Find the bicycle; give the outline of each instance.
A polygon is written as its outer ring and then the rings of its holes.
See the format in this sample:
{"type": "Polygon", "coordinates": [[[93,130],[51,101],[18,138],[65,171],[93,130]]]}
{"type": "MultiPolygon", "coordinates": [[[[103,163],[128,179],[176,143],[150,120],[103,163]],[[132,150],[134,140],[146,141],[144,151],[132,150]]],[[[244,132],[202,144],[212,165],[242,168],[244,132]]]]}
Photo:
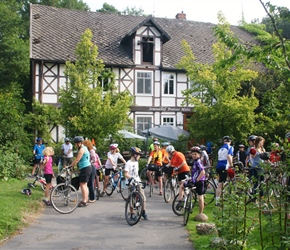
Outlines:
{"type": "MultiPolygon", "coordinates": [[[[156,174],[156,171],[162,170],[161,171],[163,170],[158,168],[160,168],[160,167],[156,165],[152,164],[149,164],[146,169],[147,170],[151,172],[151,174],[150,172],[153,182],[153,184],[151,183],[148,184],[149,188],[149,197],[152,197],[154,190],[155,188],[157,193],[158,193],[158,178],[156,174]]],[[[164,181],[163,174],[162,176],[162,182],[164,181]]],[[[148,177],[148,181],[149,183],[149,179],[148,177]]],[[[163,171],[162,173],[164,174],[163,171]]],[[[163,185],[164,187],[164,182],[163,185]]]]}
{"type": "Polygon", "coordinates": [[[171,177],[167,179],[164,185],[164,199],[166,203],[169,203],[172,198],[175,197],[175,196],[178,191],[179,186],[178,185],[177,173],[178,172],[174,171],[171,176],[171,177]]]}
{"type": "Polygon", "coordinates": [[[108,196],[110,196],[113,194],[114,190],[117,190],[118,193],[121,193],[122,198],[125,200],[128,198],[129,194],[128,186],[126,184],[126,179],[123,174],[124,165],[120,167],[118,167],[118,171],[112,174],[111,173],[107,186],[106,191],[105,191],[108,196]]]}
{"type": "Polygon", "coordinates": [[[128,188],[129,192],[130,192],[128,198],[126,199],[125,210],[125,217],[128,224],[132,226],[138,223],[140,220],[144,206],[144,201],[142,193],[140,192],[141,188],[144,189],[146,184],[142,182],[138,182],[134,179],[133,179],[127,184],[128,188]]]}
{"type": "Polygon", "coordinates": [[[32,183],[28,183],[28,187],[32,188],[36,188],[36,182],[39,182],[42,190],[45,191],[46,185],[46,181],[44,177],[41,176],[44,176],[40,173],[42,172],[40,167],[41,163],[41,162],[37,164],[37,168],[36,166],[34,177],[35,175],[35,179],[32,183]]]}
{"type": "Polygon", "coordinates": [[[52,190],[50,196],[50,200],[53,207],[56,211],[63,214],[67,214],[73,212],[77,207],[79,202],[78,193],[77,189],[71,184],[72,176],[71,166],[70,166],[63,169],[62,169],[61,173],[58,177],[58,180],[63,181],[63,182],[58,183],[52,190]]]}
{"type": "MultiPolygon", "coordinates": [[[[176,195],[172,203],[172,209],[175,214],[179,216],[183,216],[183,224],[186,225],[188,221],[189,215],[192,213],[193,209],[197,202],[197,196],[194,185],[193,187],[185,187],[184,190],[184,194],[183,199],[181,205],[180,203],[179,199],[178,201],[179,194],[176,195]]],[[[182,181],[186,181],[190,180],[190,177],[188,176],[185,177],[187,178],[182,181]]]]}
{"type": "Polygon", "coordinates": [[[98,169],[97,169],[95,178],[94,183],[94,189],[96,200],[99,200],[99,198],[101,195],[101,189],[99,188],[100,182],[101,181],[103,176],[105,175],[104,170],[105,172],[105,166],[102,166],[98,169]],[[98,171],[100,175],[98,177],[98,171]]]}

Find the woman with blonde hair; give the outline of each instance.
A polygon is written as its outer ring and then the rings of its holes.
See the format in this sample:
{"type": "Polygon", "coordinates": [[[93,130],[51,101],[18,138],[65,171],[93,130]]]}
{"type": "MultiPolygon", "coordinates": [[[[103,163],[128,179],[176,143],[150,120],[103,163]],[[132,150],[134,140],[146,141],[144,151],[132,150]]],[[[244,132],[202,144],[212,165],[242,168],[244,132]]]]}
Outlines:
{"type": "Polygon", "coordinates": [[[92,166],[92,171],[89,180],[87,184],[89,191],[89,198],[88,202],[90,203],[94,203],[96,200],[94,189],[94,182],[96,174],[96,169],[95,165],[96,159],[96,154],[94,149],[93,146],[92,142],[89,140],[84,140],[83,145],[87,147],[90,154],[90,162],[92,166]]]}
{"type": "Polygon", "coordinates": [[[50,207],[51,203],[49,200],[50,189],[51,185],[52,179],[54,176],[52,165],[53,165],[53,160],[52,156],[54,155],[54,149],[51,147],[46,147],[42,152],[42,153],[44,156],[43,167],[44,177],[46,181],[45,196],[45,197],[43,200],[44,204],[50,207]]]}

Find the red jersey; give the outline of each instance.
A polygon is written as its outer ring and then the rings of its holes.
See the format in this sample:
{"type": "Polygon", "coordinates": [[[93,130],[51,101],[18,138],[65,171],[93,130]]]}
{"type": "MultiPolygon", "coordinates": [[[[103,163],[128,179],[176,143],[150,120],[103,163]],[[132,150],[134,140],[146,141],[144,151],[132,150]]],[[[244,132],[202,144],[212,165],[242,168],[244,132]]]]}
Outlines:
{"type": "Polygon", "coordinates": [[[171,159],[171,165],[175,167],[179,167],[183,162],[185,163],[178,171],[178,173],[189,172],[190,170],[190,169],[186,161],[184,154],[183,154],[180,152],[175,151],[172,156],[171,159]]]}

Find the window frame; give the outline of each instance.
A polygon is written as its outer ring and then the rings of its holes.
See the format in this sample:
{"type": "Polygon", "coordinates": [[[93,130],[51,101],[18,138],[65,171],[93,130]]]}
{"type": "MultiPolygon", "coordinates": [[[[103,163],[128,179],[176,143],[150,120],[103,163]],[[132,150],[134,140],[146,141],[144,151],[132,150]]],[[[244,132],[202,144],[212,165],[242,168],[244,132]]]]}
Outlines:
{"type": "Polygon", "coordinates": [[[170,125],[175,126],[176,122],[176,117],[172,115],[173,116],[167,115],[162,115],[161,120],[162,118],[162,125],[170,125]],[[167,121],[164,122],[164,119],[172,119],[172,123],[167,121]]]}
{"type": "MultiPolygon", "coordinates": [[[[163,95],[168,96],[175,96],[176,90],[175,92],[176,84],[176,75],[173,73],[167,73],[163,72],[162,81],[162,91],[163,95]],[[173,81],[172,83],[173,87],[172,85],[173,92],[172,94],[168,93],[166,93],[165,92],[165,82],[168,81],[169,81],[168,84],[170,85],[170,82],[172,80],[173,81]],[[170,76],[173,76],[173,79],[171,79],[170,78],[170,76]]],[[[168,92],[169,92],[170,88],[170,86],[168,87],[168,92]]]]}
{"type": "MultiPolygon", "coordinates": [[[[138,70],[136,71],[135,90],[135,95],[152,96],[153,96],[153,71],[146,71],[142,70],[138,70]],[[149,74],[151,75],[150,80],[151,78],[150,88],[151,92],[150,93],[146,93],[143,91],[142,93],[138,93],[138,79],[141,79],[141,77],[138,77],[138,75],[139,73],[144,74],[144,73],[149,74]]],[[[143,78],[143,90],[147,88],[144,88],[144,79],[149,79],[147,78],[143,78]]],[[[145,84],[146,86],[146,81],[145,84]]]]}
{"type": "Polygon", "coordinates": [[[149,124],[149,130],[151,127],[152,129],[153,116],[147,115],[136,115],[135,118],[136,130],[138,134],[140,130],[140,132],[147,129],[148,129],[146,126],[146,124],[149,124]],[[140,129],[138,126],[139,123],[140,125],[140,121],[138,124],[138,118],[147,119],[149,120],[146,122],[142,122],[143,126],[143,129],[140,129]]]}

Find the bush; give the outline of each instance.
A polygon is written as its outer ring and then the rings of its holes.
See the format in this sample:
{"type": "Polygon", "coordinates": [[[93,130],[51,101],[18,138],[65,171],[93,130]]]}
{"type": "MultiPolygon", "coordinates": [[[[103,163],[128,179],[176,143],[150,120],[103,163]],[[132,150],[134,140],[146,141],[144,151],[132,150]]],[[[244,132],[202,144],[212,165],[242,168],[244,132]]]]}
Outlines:
{"type": "Polygon", "coordinates": [[[18,153],[12,152],[6,148],[2,148],[1,150],[0,148],[0,180],[7,180],[13,178],[20,179],[24,179],[27,173],[27,163],[26,165],[24,159],[21,158],[18,153]]]}

